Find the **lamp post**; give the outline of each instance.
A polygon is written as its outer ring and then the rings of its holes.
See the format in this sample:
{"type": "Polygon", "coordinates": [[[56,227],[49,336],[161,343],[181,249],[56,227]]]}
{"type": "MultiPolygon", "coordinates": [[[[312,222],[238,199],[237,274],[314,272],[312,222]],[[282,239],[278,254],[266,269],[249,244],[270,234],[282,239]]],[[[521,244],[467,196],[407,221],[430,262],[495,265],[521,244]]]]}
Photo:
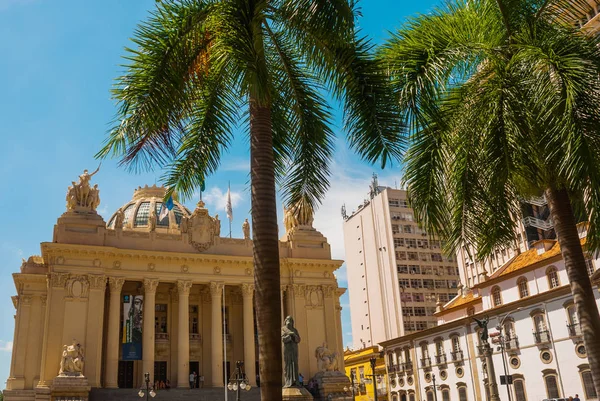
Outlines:
{"type": "Polygon", "coordinates": [[[507,388],[508,401],[511,401],[511,394],[509,380],[508,381],[507,363],[505,355],[505,335],[503,335],[503,324],[505,321],[512,313],[520,311],[522,308],[520,307],[515,310],[509,313],[503,317],[496,328],[500,332],[499,338],[500,350],[501,350],[505,380],[506,390],[507,388]]]}
{"type": "Polygon", "coordinates": [[[353,400],[355,400],[355,396],[356,388],[357,384],[355,384],[355,372],[353,371],[352,370],[350,376],[351,382],[351,386],[350,388],[346,387],[344,387],[344,391],[348,392],[349,391],[351,390],[352,392],[352,396],[353,400]]]}
{"type": "Polygon", "coordinates": [[[249,391],[252,388],[246,377],[243,371],[243,367],[244,363],[243,361],[236,361],[236,369],[233,376],[231,377],[227,386],[228,390],[236,391],[236,400],[239,401],[241,400],[241,390],[249,391]]]}
{"type": "Polygon", "coordinates": [[[138,395],[141,399],[145,395],[147,401],[149,400],[149,396],[153,398],[156,396],[153,386],[151,386],[150,381],[150,376],[148,372],[147,371],[144,375],[145,385],[145,393],[144,391],[144,387],[140,388],[138,395]]]}
{"type": "Polygon", "coordinates": [[[377,392],[376,381],[375,368],[377,360],[377,358],[376,357],[372,357],[371,359],[370,357],[370,362],[372,370],[372,375],[374,395],[374,401],[377,401],[377,392]]]}
{"type": "Polygon", "coordinates": [[[433,388],[434,398],[435,401],[438,401],[437,394],[437,388],[436,383],[435,374],[432,373],[433,388]]]}

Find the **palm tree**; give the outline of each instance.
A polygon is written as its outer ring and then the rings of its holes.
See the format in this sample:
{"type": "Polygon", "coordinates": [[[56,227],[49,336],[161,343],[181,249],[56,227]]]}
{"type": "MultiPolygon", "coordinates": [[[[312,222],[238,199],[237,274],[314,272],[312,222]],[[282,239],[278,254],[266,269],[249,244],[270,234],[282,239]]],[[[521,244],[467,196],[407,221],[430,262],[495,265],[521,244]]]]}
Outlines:
{"type": "Polygon", "coordinates": [[[163,182],[169,188],[167,196],[174,190],[187,199],[218,168],[222,153],[230,146],[235,130],[240,126],[249,128],[251,197],[255,274],[255,299],[258,333],[261,392],[263,400],[281,400],[281,348],[280,275],[276,207],[276,179],[283,190],[286,203],[298,207],[316,207],[328,188],[329,164],[333,150],[334,133],[330,127],[331,111],[324,97],[327,89],[342,103],[349,144],[365,160],[386,164],[392,159],[399,159],[402,151],[401,128],[390,88],[380,62],[371,57],[371,45],[355,31],[356,8],[353,0],[183,0],[161,2],[149,18],[138,27],[133,38],[136,48],[127,50],[126,73],[117,80],[114,97],[120,104],[115,125],[98,157],[116,156],[131,169],[164,168],[163,182]]]}
{"type": "Polygon", "coordinates": [[[454,0],[428,14],[415,17],[393,35],[381,49],[381,57],[388,63],[396,94],[410,132],[409,145],[405,161],[405,178],[415,213],[428,232],[441,235],[448,239],[448,251],[456,250],[464,244],[475,244],[476,258],[483,259],[490,255],[494,247],[514,244],[516,219],[519,215],[519,200],[544,193],[547,198],[581,324],[588,357],[596,388],[600,392],[600,319],[576,226],[576,211],[589,218],[585,250],[592,253],[600,249],[600,56],[598,36],[587,36],[572,24],[576,15],[586,15],[588,4],[561,0],[454,0]]]}

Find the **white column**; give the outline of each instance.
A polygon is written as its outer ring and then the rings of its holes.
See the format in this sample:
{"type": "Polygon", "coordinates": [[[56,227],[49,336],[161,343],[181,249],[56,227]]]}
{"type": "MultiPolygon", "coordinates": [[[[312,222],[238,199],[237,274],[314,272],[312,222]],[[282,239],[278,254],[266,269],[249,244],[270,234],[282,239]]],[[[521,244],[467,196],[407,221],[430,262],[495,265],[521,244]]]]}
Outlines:
{"type": "Polygon", "coordinates": [[[211,325],[211,348],[212,370],[212,387],[220,387],[224,386],[223,377],[223,340],[222,301],[222,292],[224,287],[222,283],[212,282],[210,284],[211,302],[212,302],[211,325]]]}
{"type": "Polygon", "coordinates": [[[253,306],[254,284],[242,284],[243,306],[243,324],[244,346],[244,365],[246,374],[251,385],[256,387],[255,348],[254,323],[253,306]]]}
{"type": "Polygon", "coordinates": [[[141,382],[143,382],[143,376],[145,373],[149,373],[150,380],[154,383],[154,370],[155,348],[155,302],[156,292],[159,281],[158,279],[146,279],[144,281],[144,287],[143,322],[143,350],[142,377],[141,382]]]}
{"type": "Polygon", "coordinates": [[[179,280],[177,283],[179,300],[178,311],[178,338],[177,387],[184,388],[189,386],[189,296],[192,285],[192,281],[185,281],[179,280]]]}

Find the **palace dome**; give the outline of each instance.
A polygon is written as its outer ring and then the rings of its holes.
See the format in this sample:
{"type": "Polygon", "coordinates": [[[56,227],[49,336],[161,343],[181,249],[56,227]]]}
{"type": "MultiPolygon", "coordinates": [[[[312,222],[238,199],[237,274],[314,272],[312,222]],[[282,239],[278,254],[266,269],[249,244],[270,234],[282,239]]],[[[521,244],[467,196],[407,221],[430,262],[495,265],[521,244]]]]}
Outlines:
{"type": "MultiPolygon", "coordinates": [[[[147,228],[149,225],[149,219],[152,208],[154,209],[157,216],[156,229],[178,228],[184,216],[188,218],[191,216],[191,212],[184,206],[177,201],[177,194],[173,194],[173,209],[169,211],[168,216],[159,221],[158,217],[160,213],[166,191],[165,187],[158,187],[154,185],[150,187],[146,186],[135,189],[132,199],[120,208],[124,212],[123,229],[128,229],[147,228]]],[[[114,229],[116,217],[118,211],[116,211],[108,221],[107,228],[114,229]]]]}

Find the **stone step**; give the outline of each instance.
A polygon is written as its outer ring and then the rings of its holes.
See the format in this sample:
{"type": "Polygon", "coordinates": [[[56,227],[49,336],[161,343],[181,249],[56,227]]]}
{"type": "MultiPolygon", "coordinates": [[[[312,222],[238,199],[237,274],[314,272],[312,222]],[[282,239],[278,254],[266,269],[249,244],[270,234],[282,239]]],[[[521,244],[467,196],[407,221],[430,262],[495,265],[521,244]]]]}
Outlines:
{"type": "MultiPolygon", "coordinates": [[[[150,400],[157,401],[225,401],[224,388],[204,388],[202,389],[180,389],[158,390],[154,398],[149,397],[150,400]]],[[[90,393],[89,401],[112,401],[116,400],[123,401],[145,401],[146,397],[140,398],[138,394],[139,390],[134,388],[128,389],[107,389],[93,388],[90,393]]],[[[249,391],[242,391],[240,395],[241,401],[260,401],[260,388],[253,388],[249,391]]],[[[236,392],[232,391],[228,391],[228,401],[236,401],[236,392]]]]}

